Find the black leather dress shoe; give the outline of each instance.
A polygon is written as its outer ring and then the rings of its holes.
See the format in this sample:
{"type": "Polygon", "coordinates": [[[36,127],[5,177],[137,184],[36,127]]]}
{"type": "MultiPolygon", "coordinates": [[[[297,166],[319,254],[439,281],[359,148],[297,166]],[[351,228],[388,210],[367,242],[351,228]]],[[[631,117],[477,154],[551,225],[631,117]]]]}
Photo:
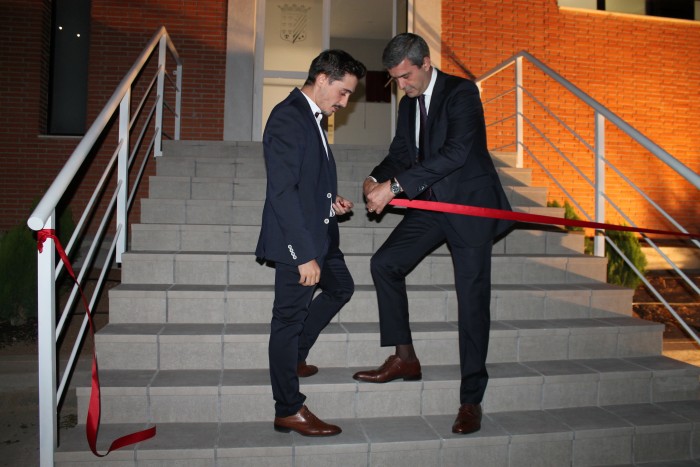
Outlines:
{"type": "Polygon", "coordinates": [[[460,408],[452,428],[452,433],[465,434],[473,433],[480,430],[481,427],[482,411],[480,404],[468,404],[464,403],[460,408]]]}

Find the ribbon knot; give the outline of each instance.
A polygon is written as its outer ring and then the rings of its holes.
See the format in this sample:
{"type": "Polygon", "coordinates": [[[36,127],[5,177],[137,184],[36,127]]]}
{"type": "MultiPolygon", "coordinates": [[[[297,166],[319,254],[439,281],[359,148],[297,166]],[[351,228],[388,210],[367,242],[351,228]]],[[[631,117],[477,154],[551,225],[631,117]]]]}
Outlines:
{"type": "Polygon", "coordinates": [[[49,238],[56,238],[56,234],[54,229],[43,229],[37,232],[37,247],[39,252],[42,253],[43,251],[43,245],[45,241],[49,238]]]}

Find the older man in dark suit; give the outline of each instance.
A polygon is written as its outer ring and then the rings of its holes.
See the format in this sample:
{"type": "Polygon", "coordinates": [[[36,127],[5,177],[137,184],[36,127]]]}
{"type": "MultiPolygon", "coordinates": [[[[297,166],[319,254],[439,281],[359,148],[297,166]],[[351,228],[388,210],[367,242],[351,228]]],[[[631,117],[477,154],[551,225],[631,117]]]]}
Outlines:
{"type": "MultiPolygon", "coordinates": [[[[402,193],[410,199],[420,199],[500,209],[510,208],[487,148],[485,123],[478,89],[472,81],[443,73],[432,66],[427,45],[419,35],[404,33],[392,39],[383,52],[383,63],[392,78],[407,95],[400,102],[396,132],[387,156],[370,174],[363,186],[368,212],[381,213],[390,200],[402,193]]],[[[511,223],[491,219],[408,209],[404,218],[371,259],[371,272],[377,292],[382,346],[395,346],[396,350],[379,369],[357,372],[353,378],[367,382],[382,383],[396,379],[415,380],[422,377],[420,364],[412,344],[405,277],[431,250],[444,241],[448,243],[453,258],[458,306],[459,345],[461,373],[460,408],[452,430],[456,433],[470,433],[480,429],[482,400],[488,379],[485,363],[488,346],[490,325],[491,255],[493,238],[510,227],[511,223]]]]}
{"type": "Polygon", "coordinates": [[[338,216],[349,212],[354,204],[337,194],[337,179],[335,162],[320,123],[323,116],[329,116],[347,105],[348,100],[366,71],[364,65],[342,50],[326,50],[312,61],[307,79],[301,90],[295,89],[271,111],[264,133],[263,143],[267,174],[267,190],[256,257],[275,263],[275,294],[269,344],[270,375],[275,405],[274,429],[285,432],[294,431],[306,436],[331,436],[341,432],[340,427],[322,422],[304,405],[305,397],[299,390],[299,378],[313,375],[319,369],[306,363],[306,357],[320,333],[353,294],[354,284],[339,246],[338,216]],[[317,287],[321,292],[313,298],[317,287]]]}

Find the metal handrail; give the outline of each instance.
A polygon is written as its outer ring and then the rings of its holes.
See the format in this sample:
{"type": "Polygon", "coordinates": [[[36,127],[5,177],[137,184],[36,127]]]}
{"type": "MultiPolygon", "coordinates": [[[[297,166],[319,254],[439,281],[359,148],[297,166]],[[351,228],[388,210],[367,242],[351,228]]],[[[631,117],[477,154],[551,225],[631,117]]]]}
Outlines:
{"type": "Polygon", "coordinates": [[[174,139],[180,139],[180,118],[182,83],[182,61],[165,27],[161,27],[152,37],[94,121],[28,219],[27,224],[32,230],[53,229],[56,222],[56,208],[63,199],[69,186],[87,183],[77,176],[96,150],[102,137],[111,127],[111,121],[116,117],[119,135],[116,147],[87,204],[65,249],[67,256],[81,239],[85,238],[89,220],[95,213],[99,202],[107,199],[107,181],[115,177],[116,183],[77,277],[77,281],[56,325],[56,282],[63,268],[63,263],[56,264],[54,240],[48,239],[43,250],[37,255],[38,312],[38,350],[40,465],[44,467],[53,466],[58,433],[57,412],[75,367],[89,320],[86,314],[57,389],[57,343],[73,310],[79,290],[82,285],[111,224],[114,236],[104,262],[89,304],[92,310],[103,288],[106,276],[114,260],[119,263],[127,245],[128,214],[151,154],[155,157],[162,156],[162,139],[167,136],[163,130],[164,106],[173,120],[174,139]],[[151,82],[145,88],[142,96],[132,112],[132,90],[150,60],[157,52],[157,68],[151,82]],[[151,130],[151,141],[142,153],[143,160],[136,174],[132,174],[133,185],[128,187],[131,168],[141,150],[144,137],[151,130]],[[165,77],[175,97],[174,108],[167,103],[165,97],[165,77]],[[131,132],[142,115],[143,121],[139,134],[130,146],[131,132]],[[173,77],[166,73],[168,57],[174,62],[173,77]],[[145,111],[145,104],[150,99],[155,101],[149,111],[145,111]],[[116,223],[111,221],[116,212],[116,223]]]}
{"type": "Polygon", "coordinates": [[[535,65],[542,71],[616,126],[661,160],[672,168],[697,188],[700,189],[700,176],[684,164],[618,116],[549,67],[526,51],[521,51],[485,73],[475,81],[480,84],[516,63],[519,58],[525,58],[535,65]]]}
{"type": "MultiPolygon", "coordinates": [[[[518,168],[523,166],[523,153],[527,153],[542,169],[583,214],[589,220],[605,223],[605,202],[611,205],[618,214],[631,226],[636,226],[632,219],[622,210],[605,191],[605,166],[609,167],[630,187],[639,194],[659,213],[681,232],[689,232],[619,169],[612,164],[605,156],[605,120],[609,121],[686,180],[696,188],[700,190],[700,176],[632,126],[539,60],[527,52],[521,51],[485,73],[475,80],[481,89],[485,81],[514,66],[514,86],[483,103],[485,105],[515,91],[515,109],[513,113],[497,117],[497,121],[488,123],[489,128],[515,118],[516,122],[515,139],[514,143],[500,146],[499,150],[512,146],[516,147],[518,168]],[[594,111],[595,135],[595,143],[591,145],[523,86],[523,59],[527,60],[548,76],[570,92],[594,111]],[[523,142],[523,127],[526,123],[551,147],[594,189],[595,201],[595,216],[588,214],[564,185],[523,142]],[[524,115],[523,104],[525,95],[537,104],[560,125],[586,147],[595,157],[595,176],[593,180],[585,175],[574,163],[546,134],[524,115]]],[[[603,257],[605,242],[614,249],[694,340],[700,345],[700,337],[650,283],[609,237],[603,232],[603,236],[596,236],[594,240],[594,255],[603,257]]],[[[643,240],[651,246],[695,293],[700,294],[700,289],[647,235],[642,235],[643,240]]],[[[692,244],[700,248],[699,240],[691,239],[692,244]]]]}

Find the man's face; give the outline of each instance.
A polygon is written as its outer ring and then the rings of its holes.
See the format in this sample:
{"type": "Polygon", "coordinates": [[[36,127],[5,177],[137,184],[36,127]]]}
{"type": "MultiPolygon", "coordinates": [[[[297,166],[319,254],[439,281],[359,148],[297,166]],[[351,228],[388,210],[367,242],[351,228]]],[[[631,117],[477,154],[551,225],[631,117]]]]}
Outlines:
{"type": "Polygon", "coordinates": [[[356,76],[349,74],[345,74],[341,80],[331,82],[326,74],[319,74],[316,79],[318,85],[315,95],[315,101],[325,116],[329,116],[340,109],[346,107],[350,96],[355,91],[358,81],[356,76]]]}
{"type": "Polygon", "coordinates": [[[405,92],[410,97],[416,97],[424,93],[430,83],[431,75],[431,63],[429,57],[424,57],[422,65],[418,66],[405,59],[396,66],[392,68],[388,69],[388,73],[397,84],[399,88],[405,92]]]}

